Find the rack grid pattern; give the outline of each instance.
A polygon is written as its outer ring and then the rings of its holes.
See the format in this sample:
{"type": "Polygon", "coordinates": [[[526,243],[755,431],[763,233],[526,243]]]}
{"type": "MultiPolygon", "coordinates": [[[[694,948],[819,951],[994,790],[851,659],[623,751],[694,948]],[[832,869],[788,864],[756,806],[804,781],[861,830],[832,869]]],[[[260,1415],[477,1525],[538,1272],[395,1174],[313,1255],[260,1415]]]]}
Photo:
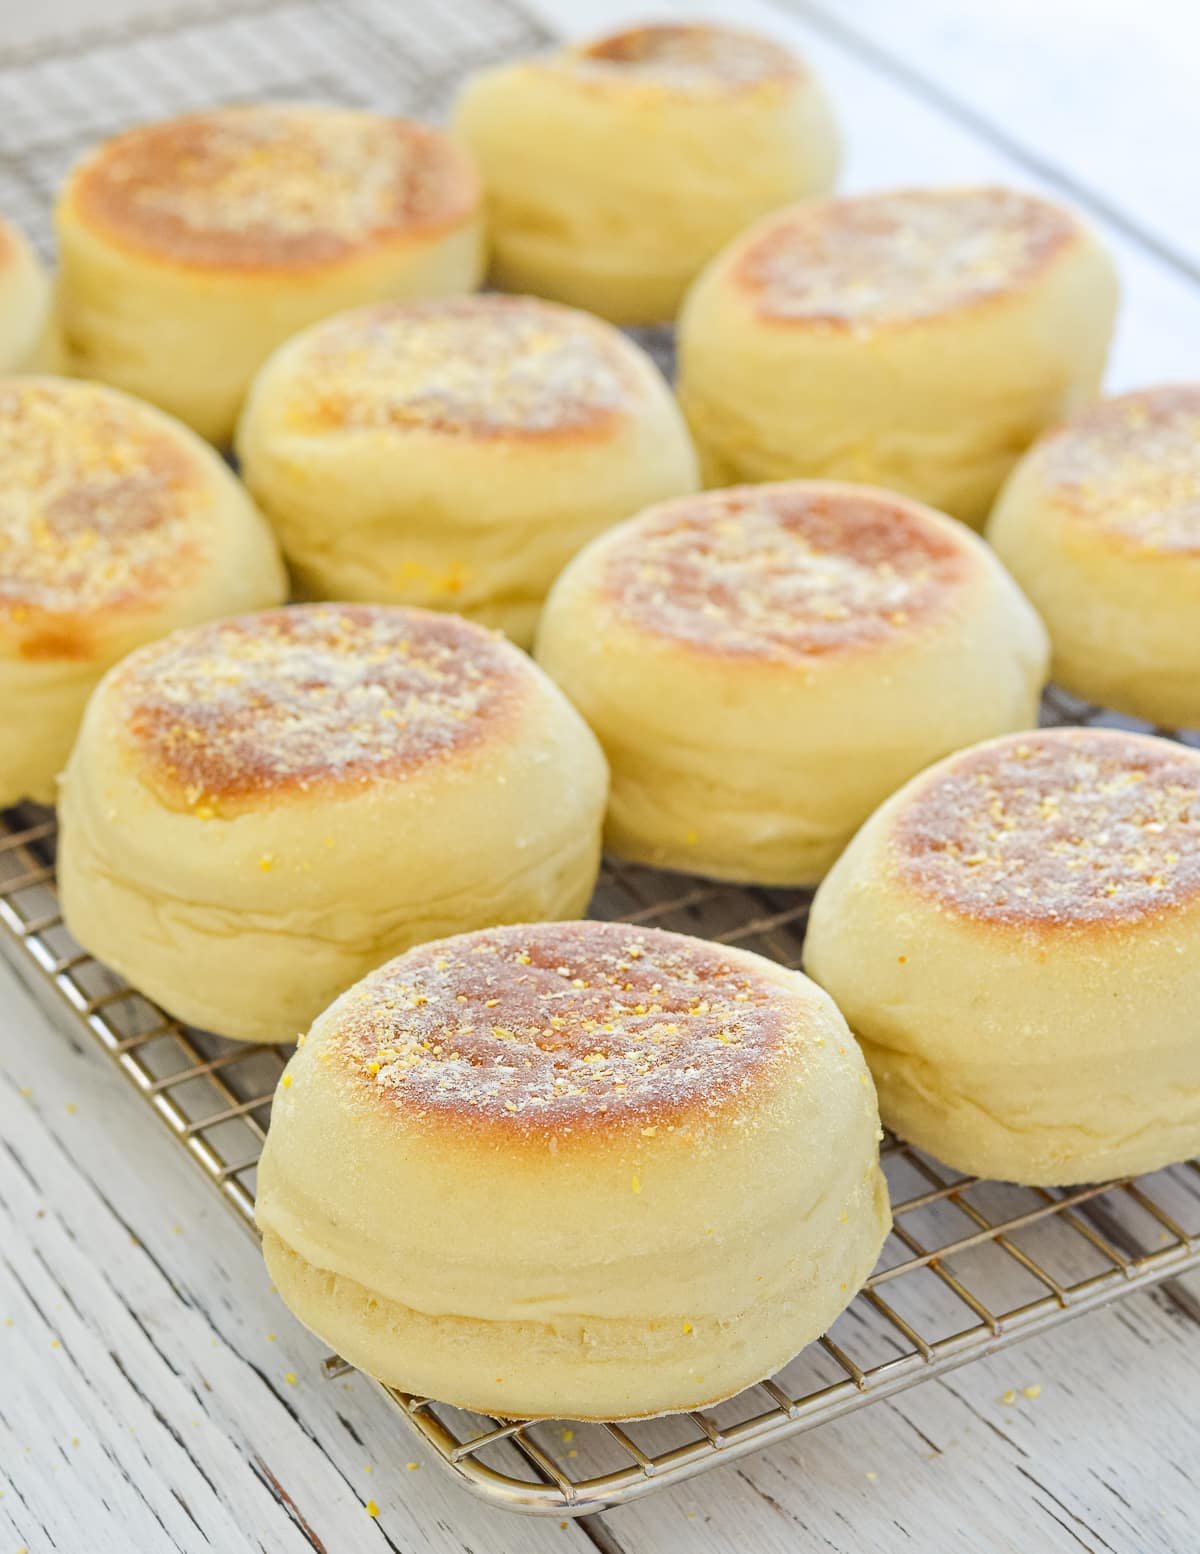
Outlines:
{"type": "MultiPolygon", "coordinates": [[[[896,1223],[877,1270],[832,1330],[775,1377],[710,1410],[662,1420],[606,1425],[513,1421],[468,1415],[432,1400],[393,1392],[394,1401],[439,1460],[480,1496],[507,1509],[563,1517],[608,1507],[802,1431],[1061,1322],[1102,1302],[1200,1265],[1200,1162],[1134,1181],[1059,1191],[1017,1188],[957,1176],[915,1150],[888,1139],[883,1152],[896,1223]]],[[[550,40],[514,0],[475,0],[417,11],[381,0],[237,0],[183,5],[134,35],[100,26],[53,47],[0,51],[0,81],[7,103],[0,129],[0,206],[50,252],[49,206],[66,167],[88,144],[133,122],[206,104],[256,97],[331,100],[437,117],[461,74],[497,56],[531,50],[550,40]]],[[[0,813],[0,948],[56,1017],[85,1032],[105,1051],[251,1232],[255,1171],[285,1050],[231,1043],[181,1026],[78,948],[64,929],[54,889],[55,820],[46,810],[0,813]]],[[[592,906],[594,915],[695,933],[799,965],[809,898],[805,893],[726,886],[609,863],[592,906]]],[[[1046,722],[1122,723],[1054,692],[1045,703],[1046,722]]],[[[670,336],[657,330],[643,340],[669,367],[670,336]]]]}
{"type": "MultiPolygon", "coordinates": [[[[394,1390],[390,1395],[439,1460],[481,1497],[512,1510],[562,1517],[603,1509],[802,1431],[1045,1329],[1115,1297],[1200,1266],[1200,1161],[1136,1180],[1059,1190],[1022,1188],[960,1176],[890,1137],[882,1148],[895,1226],[872,1278],[831,1330],[776,1376],[711,1409],[668,1419],[602,1425],[486,1418],[394,1390]]],[[[117,1065],[252,1233],[256,1168],[276,1083],[289,1049],[233,1043],[182,1026],[79,949],[63,926],[54,888],[55,819],[33,807],[0,815],[0,946],[53,1011],[83,1027],[117,1065]]],[[[593,915],[694,933],[799,966],[809,892],[729,886],[608,862],[592,905],[593,915]]],[[[1044,722],[1120,722],[1054,693],[1047,697],[1044,722]]],[[[333,1356],[325,1364],[330,1376],[345,1368],[333,1356]]]]}

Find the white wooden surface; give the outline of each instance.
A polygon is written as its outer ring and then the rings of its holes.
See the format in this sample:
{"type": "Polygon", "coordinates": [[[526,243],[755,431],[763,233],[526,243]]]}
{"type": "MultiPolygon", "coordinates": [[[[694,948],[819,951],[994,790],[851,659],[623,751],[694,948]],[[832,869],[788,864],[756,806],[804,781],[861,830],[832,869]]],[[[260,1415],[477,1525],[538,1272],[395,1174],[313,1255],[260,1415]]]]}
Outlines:
{"type": "MultiPolygon", "coordinates": [[[[0,966],[0,1554],[157,1554],[161,1551],[475,1551],[604,1550],[635,1554],[720,1551],[970,1554],[1112,1551],[1116,1554],[1196,1554],[1200,1537],[1200,1328],[1162,1294],[1143,1295],[813,1434],[596,1520],[565,1526],[503,1516],[473,1502],[433,1469],[368,1383],[320,1378],[321,1347],[293,1323],[270,1290],[255,1249],[107,1063],[53,1028],[0,966]]],[[[1108,232],[1125,274],[1126,303],[1110,381],[1115,386],[1200,374],[1200,186],[1193,162],[1200,139],[1200,29],[1192,5],[1158,0],[907,0],[822,0],[625,4],[612,0],[537,0],[537,9],[563,31],[583,32],[623,17],[693,13],[734,15],[798,40],[835,92],[848,133],[847,188],[987,177],[1017,182],[1075,200],[1108,232]]],[[[53,0],[50,12],[27,6],[11,27],[31,38],[97,12],[86,0],[53,0]]],[[[164,12],[167,0],[119,0],[124,14],[138,6],[164,12]]]]}

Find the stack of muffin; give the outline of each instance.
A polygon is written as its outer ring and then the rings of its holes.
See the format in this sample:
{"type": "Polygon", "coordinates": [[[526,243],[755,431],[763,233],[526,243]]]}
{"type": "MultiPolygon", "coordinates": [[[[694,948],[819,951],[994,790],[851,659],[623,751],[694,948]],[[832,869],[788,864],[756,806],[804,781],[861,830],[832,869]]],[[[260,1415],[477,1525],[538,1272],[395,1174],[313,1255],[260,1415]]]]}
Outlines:
{"type": "Polygon", "coordinates": [[[877,1149],[882,1121],[959,1170],[1048,1186],[1158,1168],[1200,1149],[1200,753],[1179,742],[1112,730],[1034,730],[1043,683],[1173,729],[1200,724],[1200,390],[1173,385],[1096,403],[1117,301],[1111,261],[1075,214],[1003,188],[917,189],[832,198],[838,133],[813,73],[776,41],[703,25],[647,26],[483,72],[462,90],[451,134],[361,111],[264,105],[219,109],[129,131],[74,169],[58,205],[59,273],[53,287],[16,231],[0,236],[0,803],[58,800],[62,907],[78,942],[180,1018],[243,1041],[300,1043],[282,1078],[259,1178],[259,1220],[272,1277],[297,1314],[350,1360],[386,1382],[495,1414],[622,1418],[700,1406],[768,1375],[826,1327],[870,1273],[890,1223],[877,1149]],[[604,843],[615,857],[729,881],[817,888],[802,974],[734,949],[636,926],[583,922],[604,843]],[[621,326],[678,316],[679,398],[621,326]]]}

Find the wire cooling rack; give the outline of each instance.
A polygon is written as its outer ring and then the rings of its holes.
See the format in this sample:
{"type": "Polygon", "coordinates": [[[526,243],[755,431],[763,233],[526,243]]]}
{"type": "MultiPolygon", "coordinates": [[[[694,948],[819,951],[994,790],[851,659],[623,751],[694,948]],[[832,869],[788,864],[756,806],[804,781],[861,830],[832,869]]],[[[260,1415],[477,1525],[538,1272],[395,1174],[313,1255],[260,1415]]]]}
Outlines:
{"type": "MultiPolygon", "coordinates": [[[[693,1475],[997,1350],[1124,1294],[1200,1265],[1200,1161],[1132,1181],[1059,1190],[1020,1188],[961,1176],[891,1138],[882,1149],[895,1226],[872,1278],[831,1330],[776,1376],[711,1409],[660,1420],[605,1425],[487,1418],[394,1390],[391,1396],[443,1465],[483,1499],[512,1510],[562,1517],[598,1510],[693,1475]]],[[[290,1050],[234,1043],[183,1027],[79,949],[61,923],[54,883],[55,820],[48,811],[29,808],[0,814],[0,946],[53,1013],[83,1027],[112,1059],[252,1233],[256,1169],[276,1083],[290,1050]]],[[[593,915],[697,934],[799,966],[809,893],[734,887],[609,862],[592,905],[593,915]]],[[[1055,694],[1045,705],[1046,722],[1116,722],[1055,694]]],[[[332,1376],[345,1367],[333,1357],[325,1365],[332,1376]]]]}
{"type": "MultiPolygon", "coordinates": [[[[958,1176],[917,1151],[890,1139],[882,1150],[896,1225],[871,1280],[831,1330],[775,1377],[712,1409],[662,1420],[602,1426],[559,1421],[519,1422],[471,1415],[425,1398],[392,1392],[395,1402],[442,1463],[479,1496],[508,1509],[563,1517],[612,1506],[831,1419],[1065,1320],[1112,1298],[1200,1265],[1200,1163],[1134,1181],[1060,1191],[1017,1188],[958,1176]]],[[[49,205],[68,165],[88,144],[132,122],[211,103],[250,98],[332,100],[437,117],[462,73],[496,56],[530,50],[550,40],[512,0],[458,0],[454,6],[409,8],[386,0],[224,0],[170,10],[132,34],[100,26],[54,46],[0,52],[0,207],[50,253],[49,205]]],[[[0,947],[56,1018],[87,1032],[114,1062],[252,1233],[256,1167],[285,1050],[227,1042],[181,1026],[78,949],[62,925],[54,882],[55,820],[46,810],[0,813],[0,947]]],[[[799,965],[808,902],[806,893],[729,887],[609,863],[592,906],[594,915],[694,933],[799,965]]],[[[1119,722],[1057,695],[1045,704],[1048,722],[1119,722]]],[[[666,366],[670,338],[659,331],[642,338],[666,366]]]]}

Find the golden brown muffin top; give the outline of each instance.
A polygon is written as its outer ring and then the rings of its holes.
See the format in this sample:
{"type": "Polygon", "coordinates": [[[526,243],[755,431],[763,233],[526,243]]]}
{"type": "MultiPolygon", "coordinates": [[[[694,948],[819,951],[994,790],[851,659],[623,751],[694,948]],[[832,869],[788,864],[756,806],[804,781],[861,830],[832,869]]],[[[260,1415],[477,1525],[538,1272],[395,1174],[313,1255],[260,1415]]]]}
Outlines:
{"type": "Polygon", "coordinates": [[[743,1095],[774,1065],[806,1040],[822,1043],[830,1020],[803,979],[741,952],[661,930],[590,921],[493,928],[418,947],[367,977],[338,1006],[332,1047],[378,1095],[411,1115],[440,1114],[458,1122],[499,1123],[517,1131],[636,1126],[649,1131],[709,1112],[743,1095]]]}
{"type": "Polygon", "coordinates": [[[1069,213],[1033,196],[1003,188],[982,188],[902,190],[793,206],[768,220],[737,258],[733,279],[755,301],[760,317],[776,323],[850,331],[926,320],[1009,294],[1028,285],[1082,230],[1069,213]]]}
{"type": "Polygon", "coordinates": [[[893,821],[893,851],[901,878],[931,899],[963,916],[985,922],[1047,929],[1126,924],[1200,898],[1200,753],[1168,740],[1110,730],[1056,729],[1009,736],[950,758],[919,784],[893,821]]]}
{"type": "Polygon", "coordinates": [[[465,155],[443,134],[412,121],[345,109],[260,104],[212,109],[136,128],[103,144],[73,172],[67,195],[79,220],[112,240],[163,260],[196,267],[244,271],[296,269],[335,262],[369,246],[433,234],[466,221],[478,207],[478,179],[465,155]]]}
{"type": "Polygon", "coordinates": [[[62,379],[29,377],[0,380],[0,622],[21,634],[25,657],[73,657],[87,654],[86,616],[138,609],[185,583],[205,557],[209,518],[218,497],[212,468],[187,433],[145,405],[102,385],[62,379]]]}
{"type": "Polygon", "coordinates": [[[646,85],[688,92],[739,90],[769,81],[799,77],[805,73],[803,63],[783,45],[763,36],[738,29],[698,23],[686,24],[665,23],[639,26],[610,33],[567,52],[566,57],[587,77],[614,84],[646,85]]]}
{"type": "Polygon", "coordinates": [[[164,802],[209,819],[300,792],[357,789],[379,780],[403,781],[422,769],[477,747],[504,725],[534,673],[522,654],[501,638],[457,617],[402,607],[312,604],[242,616],[179,631],[133,654],[114,672],[111,691],[123,738],[136,754],[143,774],[164,802]]]}
{"type": "Polygon", "coordinates": [[[532,298],[488,295],[404,304],[386,303],[357,308],[313,326],[289,352],[287,386],[282,392],[284,412],[293,429],[304,432],[380,429],[418,429],[462,437],[539,439],[601,431],[633,407],[639,387],[637,349],[611,327],[579,311],[532,298]]]}
{"type": "Polygon", "coordinates": [[[1175,555],[1200,555],[1200,385],[1169,385],[1138,391],[1094,404],[1045,437],[1029,456],[1039,475],[1051,488],[1054,503],[1078,520],[1104,530],[1142,550],[1175,555]]]}
{"type": "Polygon", "coordinates": [[[917,631],[942,611],[972,573],[973,560],[967,535],[897,495],[868,487],[800,481],[729,488],[660,504],[614,533],[606,549],[602,589],[617,612],[648,633],[717,657],[791,662],[887,645],[917,631]]]}

